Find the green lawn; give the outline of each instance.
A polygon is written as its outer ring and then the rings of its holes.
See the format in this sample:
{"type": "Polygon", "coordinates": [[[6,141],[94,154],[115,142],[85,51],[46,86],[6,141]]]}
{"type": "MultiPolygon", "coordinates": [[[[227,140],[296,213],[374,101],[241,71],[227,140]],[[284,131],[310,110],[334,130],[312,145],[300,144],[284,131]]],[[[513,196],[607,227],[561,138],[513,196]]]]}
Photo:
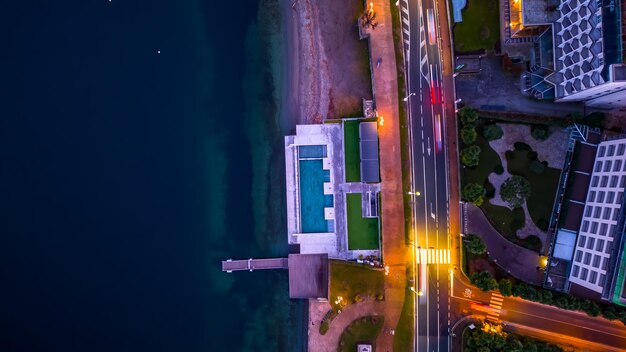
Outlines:
{"type": "Polygon", "coordinates": [[[463,185],[470,183],[475,183],[483,185],[487,179],[488,175],[493,172],[495,167],[502,164],[499,154],[493,150],[486,139],[479,132],[475,144],[481,148],[480,159],[479,165],[474,168],[463,167],[462,173],[463,177],[463,185]]]}
{"type": "Polygon", "coordinates": [[[493,205],[486,201],[481,207],[493,226],[504,236],[512,242],[519,243],[520,239],[516,235],[517,230],[521,229],[525,222],[525,217],[523,209],[519,208],[512,210],[503,206],[493,205]]]}
{"type": "Polygon", "coordinates": [[[368,250],[379,249],[378,218],[362,218],[362,195],[359,193],[351,193],[347,195],[347,214],[348,236],[348,248],[351,250],[368,250]]]}
{"type": "Polygon", "coordinates": [[[499,12],[497,0],[468,0],[466,8],[462,12],[462,22],[455,24],[454,31],[454,35],[455,49],[460,52],[476,51],[481,49],[494,50],[495,43],[499,40],[499,12]]]}
{"type": "Polygon", "coordinates": [[[341,304],[334,304],[340,295],[346,303],[352,303],[357,293],[363,298],[369,296],[375,299],[379,295],[384,295],[384,272],[381,270],[376,270],[366,266],[350,262],[335,260],[330,260],[330,302],[332,307],[336,310],[340,309],[341,304]]]}
{"type": "Polygon", "coordinates": [[[561,171],[555,168],[546,167],[544,172],[540,174],[531,171],[530,164],[537,158],[532,158],[532,150],[521,150],[517,149],[507,155],[507,160],[508,170],[510,174],[522,176],[530,182],[531,188],[531,195],[527,200],[527,204],[530,215],[534,223],[539,227],[543,229],[547,229],[553,207],[561,171]]]}
{"type": "Polygon", "coordinates": [[[345,168],[346,182],[361,182],[360,167],[360,156],[359,133],[359,120],[344,121],[344,135],[345,157],[345,168]]]}
{"type": "Polygon", "coordinates": [[[337,351],[342,352],[352,352],[357,351],[357,344],[362,343],[367,343],[375,346],[375,340],[380,333],[383,327],[384,317],[380,316],[366,316],[355,320],[345,329],[341,336],[337,351]]]}

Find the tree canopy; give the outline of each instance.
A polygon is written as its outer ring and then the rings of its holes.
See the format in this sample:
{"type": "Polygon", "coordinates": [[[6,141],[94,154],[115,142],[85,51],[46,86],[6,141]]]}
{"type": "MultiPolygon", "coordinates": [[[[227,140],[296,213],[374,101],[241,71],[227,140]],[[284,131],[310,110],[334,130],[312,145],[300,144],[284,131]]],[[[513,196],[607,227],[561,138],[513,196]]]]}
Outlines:
{"type": "Polygon", "coordinates": [[[529,181],[522,177],[517,175],[513,175],[505,181],[502,185],[500,189],[500,194],[503,200],[508,204],[510,208],[518,208],[522,206],[527,198],[531,196],[531,189],[529,181]]]}
{"type": "Polygon", "coordinates": [[[491,141],[499,139],[503,136],[504,133],[501,127],[495,124],[490,124],[492,125],[485,126],[483,129],[483,137],[489,141],[491,141]]]}
{"type": "Polygon", "coordinates": [[[474,167],[478,165],[481,150],[479,146],[474,145],[469,147],[462,149],[461,152],[461,160],[464,165],[470,167],[474,167]]]}
{"type": "Polygon", "coordinates": [[[484,187],[478,184],[472,183],[467,183],[462,190],[462,198],[465,200],[478,206],[482,205],[484,198],[486,194],[486,191],[484,187]]]}
{"type": "Polygon", "coordinates": [[[481,255],[485,253],[487,249],[480,237],[474,234],[471,234],[466,236],[466,240],[465,241],[466,247],[469,252],[477,255],[481,255]]]}

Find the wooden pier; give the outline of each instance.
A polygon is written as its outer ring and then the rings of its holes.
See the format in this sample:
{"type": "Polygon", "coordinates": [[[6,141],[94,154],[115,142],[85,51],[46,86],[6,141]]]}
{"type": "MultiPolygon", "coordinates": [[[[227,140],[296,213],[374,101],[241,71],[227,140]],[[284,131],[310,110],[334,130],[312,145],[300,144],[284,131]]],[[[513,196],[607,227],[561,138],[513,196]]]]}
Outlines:
{"type": "Polygon", "coordinates": [[[256,270],[277,269],[288,269],[288,258],[277,258],[255,259],[250,258],[245,260],[235,260],[229,259],[225,261],[222,261],[222,271],[230,273],[234,271],[241,271],[245,270],[252,271],[256,270]]]}

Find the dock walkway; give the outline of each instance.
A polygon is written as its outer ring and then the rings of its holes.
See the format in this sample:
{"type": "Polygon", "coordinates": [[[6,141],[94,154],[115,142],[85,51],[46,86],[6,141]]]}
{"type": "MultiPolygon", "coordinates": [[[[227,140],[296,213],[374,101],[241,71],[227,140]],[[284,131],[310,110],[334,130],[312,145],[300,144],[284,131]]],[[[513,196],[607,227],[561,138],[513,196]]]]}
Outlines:
{"type": "Polygon", "coordinates": [[[248,270],[251,271],[255,270],[278,269],[288,269],[288,258],[277,258],[255,259],[250,258],[245,260],[234,260],[230,259],[222,262],[222,271],[228,272],[248,270]]]}

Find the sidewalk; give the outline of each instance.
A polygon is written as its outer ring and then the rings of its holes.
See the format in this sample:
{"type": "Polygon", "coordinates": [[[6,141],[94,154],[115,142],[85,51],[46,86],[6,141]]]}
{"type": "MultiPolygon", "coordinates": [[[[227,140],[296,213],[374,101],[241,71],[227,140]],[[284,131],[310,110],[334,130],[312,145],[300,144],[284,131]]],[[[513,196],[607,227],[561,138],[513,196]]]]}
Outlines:
{"type": "Polygon", "coordinates": [[[537,270],[539,263],[539,254],[535,252],[517,245],[509,241],[493,228],[480,208],[472,204],[465,203],[463,207],[464,211],[464,232],[470,234],[476,234],[482,239],[486,246],[490,257],[502,268],[511,275],[518,279],[530,284],[541,285],[543,281],[543,271],[537,270]]]}
{"type": "MultiPolygon", "coordinates": [[[[395,330],[403,307],[406,281],[406,255],[402,182],[399,110],[398,105],[397,71],[394,46],[391,11],[399,11],[399,8],[391,8],[389,0],[372,0],[373,6],[379,25],[375,30],[362,28],[362,34],[369,36],[371,63],[381,59],[381,66],[372,65],[373,87],[375,103],[378,115],[384,117],[384,125],[379,126],[380,164],[382,187],[381,195],[382,199],[382,254],[384,263],[391,269],[385,281],[385,319],[383,331],[395,330]]],[[[381,352],[391,351],[393,346],[393,336],[389,334],[381,334],[376,343],[376,351],[381,352]]]]}

